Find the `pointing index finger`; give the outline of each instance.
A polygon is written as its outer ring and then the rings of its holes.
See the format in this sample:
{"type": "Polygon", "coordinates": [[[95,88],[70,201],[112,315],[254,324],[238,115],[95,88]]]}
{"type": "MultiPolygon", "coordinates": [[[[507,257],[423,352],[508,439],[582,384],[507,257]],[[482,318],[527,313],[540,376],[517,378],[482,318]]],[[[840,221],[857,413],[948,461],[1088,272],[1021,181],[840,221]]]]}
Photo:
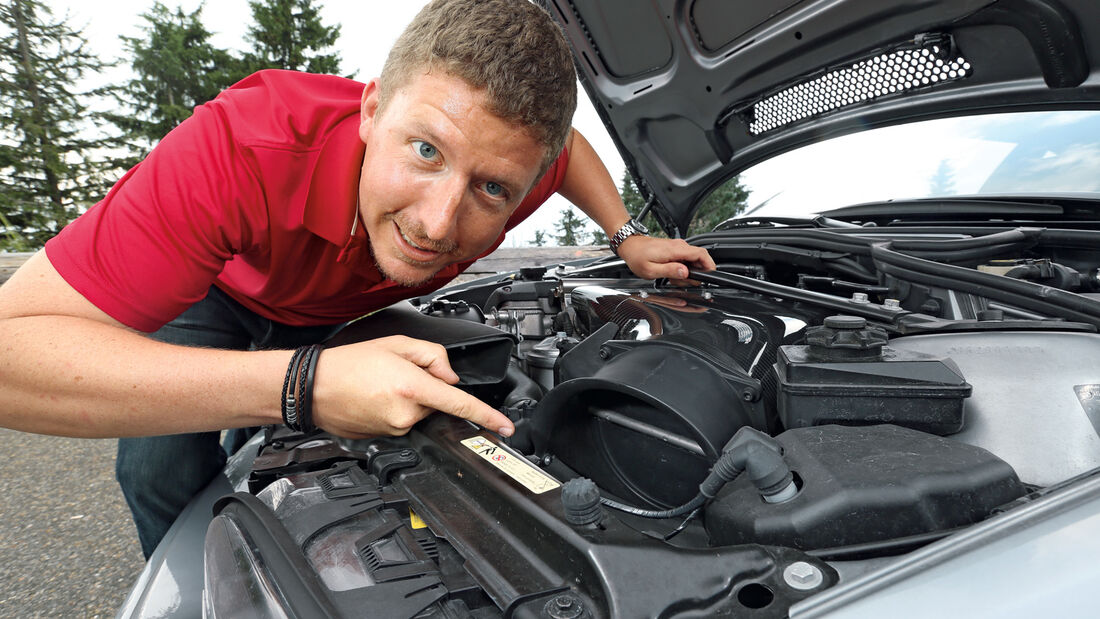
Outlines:
{"type": "Polygon", "coordinates": [[[505,415],[477,398],[457,388],[438,380],[430,380],[425,383],[418,399],[422,405],[465,419],[506,437],[514,434],[514,425],[505,415]]]}

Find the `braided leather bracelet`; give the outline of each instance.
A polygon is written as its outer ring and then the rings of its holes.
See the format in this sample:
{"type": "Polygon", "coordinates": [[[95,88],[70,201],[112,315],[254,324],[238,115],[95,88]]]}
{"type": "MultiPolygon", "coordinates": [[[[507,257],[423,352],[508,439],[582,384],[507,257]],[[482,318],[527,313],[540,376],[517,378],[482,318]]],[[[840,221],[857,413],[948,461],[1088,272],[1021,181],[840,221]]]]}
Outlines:
{"type": "Polygon", "coordinates": [[[301,357],[305,350],[305,346],[295,350],[291,358],[284,381],[281,396],[281,409],[283,421],[286,426],[292,429],[298,429],[298,411],[296,394],[297,370],[301,357]]]}
{"type": "Polygon", "coordinates": [[[317,428],[312,422],[313,416],[312,405],[314,380],[319,356],[323,346],[319,344],[315,344],[310,347],[306,354],[308,358],[302,363],[305,367],[305,379],[301,381],[304,386],[304,396],[299,412],[299,422],[303,432],[309,432],[317,428]]]}
{"type": "Polygon", "coordinates": [[[312,393],[317,361],[323,345],[315,344],[297,348],[292,355],[284,381],[281,397],[281,410],[284,424],[292,430],[307,433],[315,429],[312,420],[312,393]]]}

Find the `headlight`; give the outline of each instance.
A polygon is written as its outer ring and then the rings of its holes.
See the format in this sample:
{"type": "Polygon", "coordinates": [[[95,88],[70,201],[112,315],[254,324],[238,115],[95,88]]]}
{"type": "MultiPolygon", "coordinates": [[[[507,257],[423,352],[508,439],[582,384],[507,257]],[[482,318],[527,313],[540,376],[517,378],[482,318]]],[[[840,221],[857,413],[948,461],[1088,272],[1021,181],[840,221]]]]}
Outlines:
{"type": "Polygon", "coordinates": [[[205,563],[204,574],[203,615],[206,619],[227,618],[238,619],[253,618],[286,618],[285,603],[262,560],[257,554],[251,541],[235,519],[226,513],[215,517],[209,525],[204,546],[205,563]]]}

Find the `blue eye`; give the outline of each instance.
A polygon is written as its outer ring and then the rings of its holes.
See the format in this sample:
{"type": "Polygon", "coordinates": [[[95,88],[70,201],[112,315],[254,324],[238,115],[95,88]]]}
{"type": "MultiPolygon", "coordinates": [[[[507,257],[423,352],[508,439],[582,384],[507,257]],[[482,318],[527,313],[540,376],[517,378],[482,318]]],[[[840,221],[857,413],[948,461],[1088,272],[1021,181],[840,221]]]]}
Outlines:
{"type": "Polygon", "coordinates": [[[502,186],[494,182],[490,181],[485,183],[484,188],[485,192],[492,196],[498,196],[503,194],[504,190],[502,186]]]}
{"type": "Polygon", "coordinates": [[[426,159],[435,159],[438,155],[438,149],[431,144],[423,141],[416,140],[412,143],[417,154],[426,159]]]}

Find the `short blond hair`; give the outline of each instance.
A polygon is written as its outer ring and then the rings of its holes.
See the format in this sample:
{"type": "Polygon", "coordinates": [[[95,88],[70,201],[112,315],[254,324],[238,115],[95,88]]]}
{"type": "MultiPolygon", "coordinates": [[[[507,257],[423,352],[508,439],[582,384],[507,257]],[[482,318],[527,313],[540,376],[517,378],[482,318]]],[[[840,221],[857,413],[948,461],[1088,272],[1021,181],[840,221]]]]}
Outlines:
{"type": "Polygon", "coordinates": [[[395,92],[423,73],[438,69],[486,93],[490,112],[506,121],[520,126],[547,149],[539,175],[543,174],[564,147],[576,105],[576,80],[572,56],[563,34],[546,11],[526,0],[434,0],[423,8],[400,36],[388,55],[380,77],[379,114],[395,92]]]}

